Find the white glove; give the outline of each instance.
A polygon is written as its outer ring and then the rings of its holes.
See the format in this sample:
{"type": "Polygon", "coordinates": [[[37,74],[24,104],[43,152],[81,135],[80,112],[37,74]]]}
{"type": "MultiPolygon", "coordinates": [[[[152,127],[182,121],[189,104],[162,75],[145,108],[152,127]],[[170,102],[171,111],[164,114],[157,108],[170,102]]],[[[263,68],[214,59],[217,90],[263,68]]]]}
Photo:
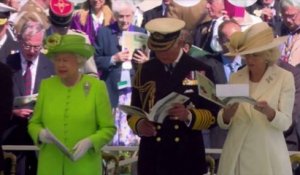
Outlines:
{"type": "Polygon", "coordinates": [[[53,143],[53,140],[52,142],[51,137],[49,133],[46,129],[42,129],[39,134],[39,140],[43,143],[47,143],[48,144],[53,143]]]}
{"type": "Polygon", "coordinates": [[[74,155],[74,159],[75,161],[77,160],[84,155],[87,151],[89,149],[92,147],[92,143],[90,139],[88,138],[84,138],[86,139],[83,139],[78,142],[77,143],[73,148],[74,152],[73,157],[74,155]]]}

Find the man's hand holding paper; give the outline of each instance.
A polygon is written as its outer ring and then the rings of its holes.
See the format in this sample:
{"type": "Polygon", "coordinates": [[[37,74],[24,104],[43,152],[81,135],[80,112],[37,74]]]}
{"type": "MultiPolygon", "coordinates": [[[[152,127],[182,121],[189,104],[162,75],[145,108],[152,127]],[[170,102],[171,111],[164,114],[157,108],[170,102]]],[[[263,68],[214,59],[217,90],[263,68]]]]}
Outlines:
{"type": "Polygon", "coordinates": [[[155,136],[157,132],[156,131],[154,124],[147,119],[145,118],[143,119],[142,119],[138,122],[137,127],[138,134],[139,136],[150,137],[155,136]]]}
{"type": "Polygon", "coordinates": [[[186,121],[191,120],[188,117],[190,113],[188,109],[186,109],[186,107],[182,104],[178,103],[174,103],[172,108],[168,111],[171,119],[174,120],[186,121]]]}

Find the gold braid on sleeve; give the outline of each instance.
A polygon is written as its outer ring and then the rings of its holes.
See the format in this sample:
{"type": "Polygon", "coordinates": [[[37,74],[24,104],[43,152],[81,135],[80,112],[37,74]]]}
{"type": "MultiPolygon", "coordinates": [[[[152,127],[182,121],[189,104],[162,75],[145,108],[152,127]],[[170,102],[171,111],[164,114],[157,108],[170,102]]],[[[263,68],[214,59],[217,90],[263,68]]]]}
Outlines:
{"type": "Polygon", "coordinates": [[[146,110],[147,101],[148,103],[148,109],[150,109],[153,107],[154,103],[156,87],[156,83],[153,81],[149,81],[145,83],[142,86],[141,77],[141,73],[142,65],[139,65],[136,72],[134,81],[133,86],[135,88],[138,90],[140,98],[140,100],[142,103],[142,109],[146,110]]]}

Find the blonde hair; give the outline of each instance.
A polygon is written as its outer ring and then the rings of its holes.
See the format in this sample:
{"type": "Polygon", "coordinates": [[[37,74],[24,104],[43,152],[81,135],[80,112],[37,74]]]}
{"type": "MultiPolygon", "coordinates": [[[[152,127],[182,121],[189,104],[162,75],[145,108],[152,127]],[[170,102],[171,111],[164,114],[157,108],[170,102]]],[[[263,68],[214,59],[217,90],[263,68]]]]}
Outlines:
{"type": "Polygon", "coordinates": [[[251,55],[259,55],[259,57],[262,57],[260,58],[265,59],[269,66],[275,64],[279,58],[280,56],[281,55],[278,47],[276,47],[260,52],[254,53],[251,55]]]}

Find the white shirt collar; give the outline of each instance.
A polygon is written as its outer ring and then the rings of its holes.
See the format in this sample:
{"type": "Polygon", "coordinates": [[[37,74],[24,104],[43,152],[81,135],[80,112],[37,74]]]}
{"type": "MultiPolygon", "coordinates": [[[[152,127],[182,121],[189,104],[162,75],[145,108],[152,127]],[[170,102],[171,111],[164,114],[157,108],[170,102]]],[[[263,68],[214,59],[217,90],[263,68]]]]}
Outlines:
{"type": "Polygon", "coordinates": [[[181,49],[180,49],[179,53],[175,61],[172,63],[173,67],[175,67],[180,60],[180,58],[181,58],[183,54],[183,50],[181,49]]]}

